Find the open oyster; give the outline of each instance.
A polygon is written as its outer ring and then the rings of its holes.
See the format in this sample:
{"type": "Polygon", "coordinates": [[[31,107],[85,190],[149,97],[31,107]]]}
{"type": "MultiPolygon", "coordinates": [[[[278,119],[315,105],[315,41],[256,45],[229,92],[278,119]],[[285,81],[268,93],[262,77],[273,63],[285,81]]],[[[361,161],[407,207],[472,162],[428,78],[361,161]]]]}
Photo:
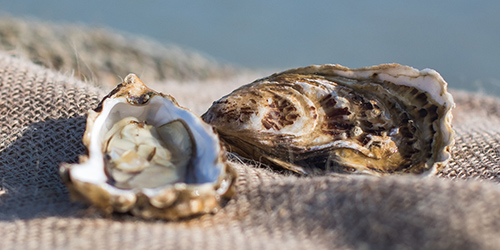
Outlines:
{"type": "Polygon", "coordinates": [[[213,103],[212,107],[202,116],[204,120],[214,126],[230,151],[276,166],[282,167],[303,174],[318,174],[329,172],[364,173],[378,175],[398,173],[433,174],[449,160],[451,148],[454,142],[454,133],[451,127],[451,110],[454,106],[453,98],[447,91],[447,83],[436,71],[429,69],[420,70],[396,64],[386,64],[377,66],[355,69],[351,69],[338,65],[311,66],[284,71],[256,81],[237,89],[230,94],[213,103]]]}
{"type": "Polygon", "coordinates": [[[170,96],[159,93],[147,88],[135,75],[131,74],[104,98],[96,109],[89,112],[83,141],[88,150],[88,156],[82,156],[79,164],[61,166],[61,176],[69,188],[72,196],[91,203],[107,212],[128,212],[144,218],[154,218],[177,219],[197,214],[213,212],[219,209],[221,198],[231,196],[236,173],[226,164],[225,155],[217,136],[211,127],[191,112],[178,106],[177,102],[170,96]]]}

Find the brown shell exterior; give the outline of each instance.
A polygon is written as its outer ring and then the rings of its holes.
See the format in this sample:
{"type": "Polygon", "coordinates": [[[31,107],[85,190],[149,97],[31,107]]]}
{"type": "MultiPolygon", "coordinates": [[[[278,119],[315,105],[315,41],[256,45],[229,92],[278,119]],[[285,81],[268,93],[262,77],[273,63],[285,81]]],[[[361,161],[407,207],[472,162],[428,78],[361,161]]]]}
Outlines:
{"type": "Polygon", "coordinates": [[[449,160],[451,148],[454,142],[451,126],[451,110],[454,105],[452,97],[446,91],[446,82],[434,71],[419,71],[407,66],[389,64],[352,70],[338,65],[312,66],[290,70],[272,75],[241,87],[230,94],[213,103],[212,107],[202,116],[204,120],[214,126],[230,151],[278,167],[288,169],[300,174],[322,174],[331,172],[344,173],[362,173],[380,175],[399,173],[419,173],[434,172],[449,160]],[[431,87],[423,85],[430,85],[441,93],[430,93],[424,90],[431,87]],[[407,82],[399,82],[401,77],[408,77],[407,82]],[[394,82],[388,81],[387,75],[395,79],[394,82]]]}

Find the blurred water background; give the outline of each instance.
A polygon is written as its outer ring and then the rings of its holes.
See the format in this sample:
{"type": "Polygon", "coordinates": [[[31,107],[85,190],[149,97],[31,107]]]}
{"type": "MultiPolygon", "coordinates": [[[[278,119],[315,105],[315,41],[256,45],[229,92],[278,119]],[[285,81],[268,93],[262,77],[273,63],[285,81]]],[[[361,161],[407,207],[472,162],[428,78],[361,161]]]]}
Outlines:
{"type": "Polygon", "coordinates": [[[433,68],[440,72],[451,87],[500,96],[500,1],[473,1],[453,0],[431,1],[427,0],[413,1],[335,1],[327,0],[305,1],[267,0],[241,1],[218,0],[206,1],[196,0],[174,1],[152,0],[125,0],[121,1],[99,0],[77,1],[47,0],[2,1],[2,15],[37,18],[45,21],[79,23],[95,27],[106,27],[151,38],[166,44],[174,44],[199,51],[221,61],[255,69],[273,69],[278,70],[315,64],[338,63],[351,68],[394,62],[420,68],[433,68]]]}

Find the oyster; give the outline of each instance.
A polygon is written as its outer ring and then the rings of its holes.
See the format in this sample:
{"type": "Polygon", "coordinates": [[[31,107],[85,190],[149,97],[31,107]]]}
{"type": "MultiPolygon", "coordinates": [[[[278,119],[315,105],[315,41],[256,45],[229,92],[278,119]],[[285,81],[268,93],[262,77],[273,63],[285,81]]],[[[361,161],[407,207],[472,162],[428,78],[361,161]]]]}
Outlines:
{"type": "Polygon", "coordinates": [[[398,173],[433,174],[450,159],[450,151],[454,141],[454,132],[451,126],[451,110],[454,106],[453,98],[447,91],[447,84],[437,71],[429,69],[420,70],[396,64],[385,64],[366,68],[351,69],[338,65],[311,66],[284,71],[243,86],[215,102],[202,117],[207,122],[214,126],[228,149],[241,155],[302,174],[320,174],[328,172],[384,175],[398,173]]]}
{"type": "Polygon", "coordinates": [[[130,74],[113,90],[101,102],[96,109],[89,112],[83,141],[88,150],[88,156],[82,156],[79,164],[63,164],[60,170],[62,178],[69,188],[72,197],[89,202],[107,212],[128,212],[144,218],[164,218],[173,220],[198,214],[213,212],[219,210],[221,198],[232,196],[235,173],[226,163],[225,152],[212,128],[191,112],[178,106],[177,102],[170,96],[158,93],[146,87],[134,74],[130,74]]]}

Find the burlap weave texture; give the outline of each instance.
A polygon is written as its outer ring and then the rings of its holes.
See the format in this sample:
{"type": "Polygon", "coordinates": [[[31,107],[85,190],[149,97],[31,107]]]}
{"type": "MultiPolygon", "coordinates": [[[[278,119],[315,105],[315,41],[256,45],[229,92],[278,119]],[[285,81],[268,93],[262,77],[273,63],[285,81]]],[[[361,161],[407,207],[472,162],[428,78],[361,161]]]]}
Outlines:
{"type": "Polygon", "coordinates": [[[84,204],[70,202],[66,188],[58,178],[58,165],[63,162],[77,162],[79,155],[85,152],[81,139],[85,126],[85,115],[88,109],[95,107],[104,92],[78,80],[0,53],[0,227],[2,231],[0,249],[498,249],[500,245],[500,193],[499,182],[500,103],[495,99],[457,91],[453,93],[457,103],[454,124],[457,133],[453,159],[436,177],[422,179],[410,176],[382,178],[360,177],[339,178],[330,176],[302,178],[284,175],[232,158],[232,166],[238,171],[237,194],[219,213],[179,222],[157,221],[142,221],[129,216],[102,217],[84,204]]]}
{"type": "Polygon", "coordinates": [[[193,80],[216,79],[220,77],[232,75],[243,70],[226,64],[222,64],[206,56],[175,45],[166,45],[158,43],[149,39],[141,38],[137,35],[123,34],[102,28],[89,28],[81,25],[69,24],[61,24],[8,17],[1,17],[0,22],[0,50],[6,51],[10,54],[26,59],[49,68],[57,70],[66,74],[71,74],[76,78],[108,88],[113,87],[120,78],[133,71],[144,76],[142,80],[149,82],[159,80],[193,80]]]}

